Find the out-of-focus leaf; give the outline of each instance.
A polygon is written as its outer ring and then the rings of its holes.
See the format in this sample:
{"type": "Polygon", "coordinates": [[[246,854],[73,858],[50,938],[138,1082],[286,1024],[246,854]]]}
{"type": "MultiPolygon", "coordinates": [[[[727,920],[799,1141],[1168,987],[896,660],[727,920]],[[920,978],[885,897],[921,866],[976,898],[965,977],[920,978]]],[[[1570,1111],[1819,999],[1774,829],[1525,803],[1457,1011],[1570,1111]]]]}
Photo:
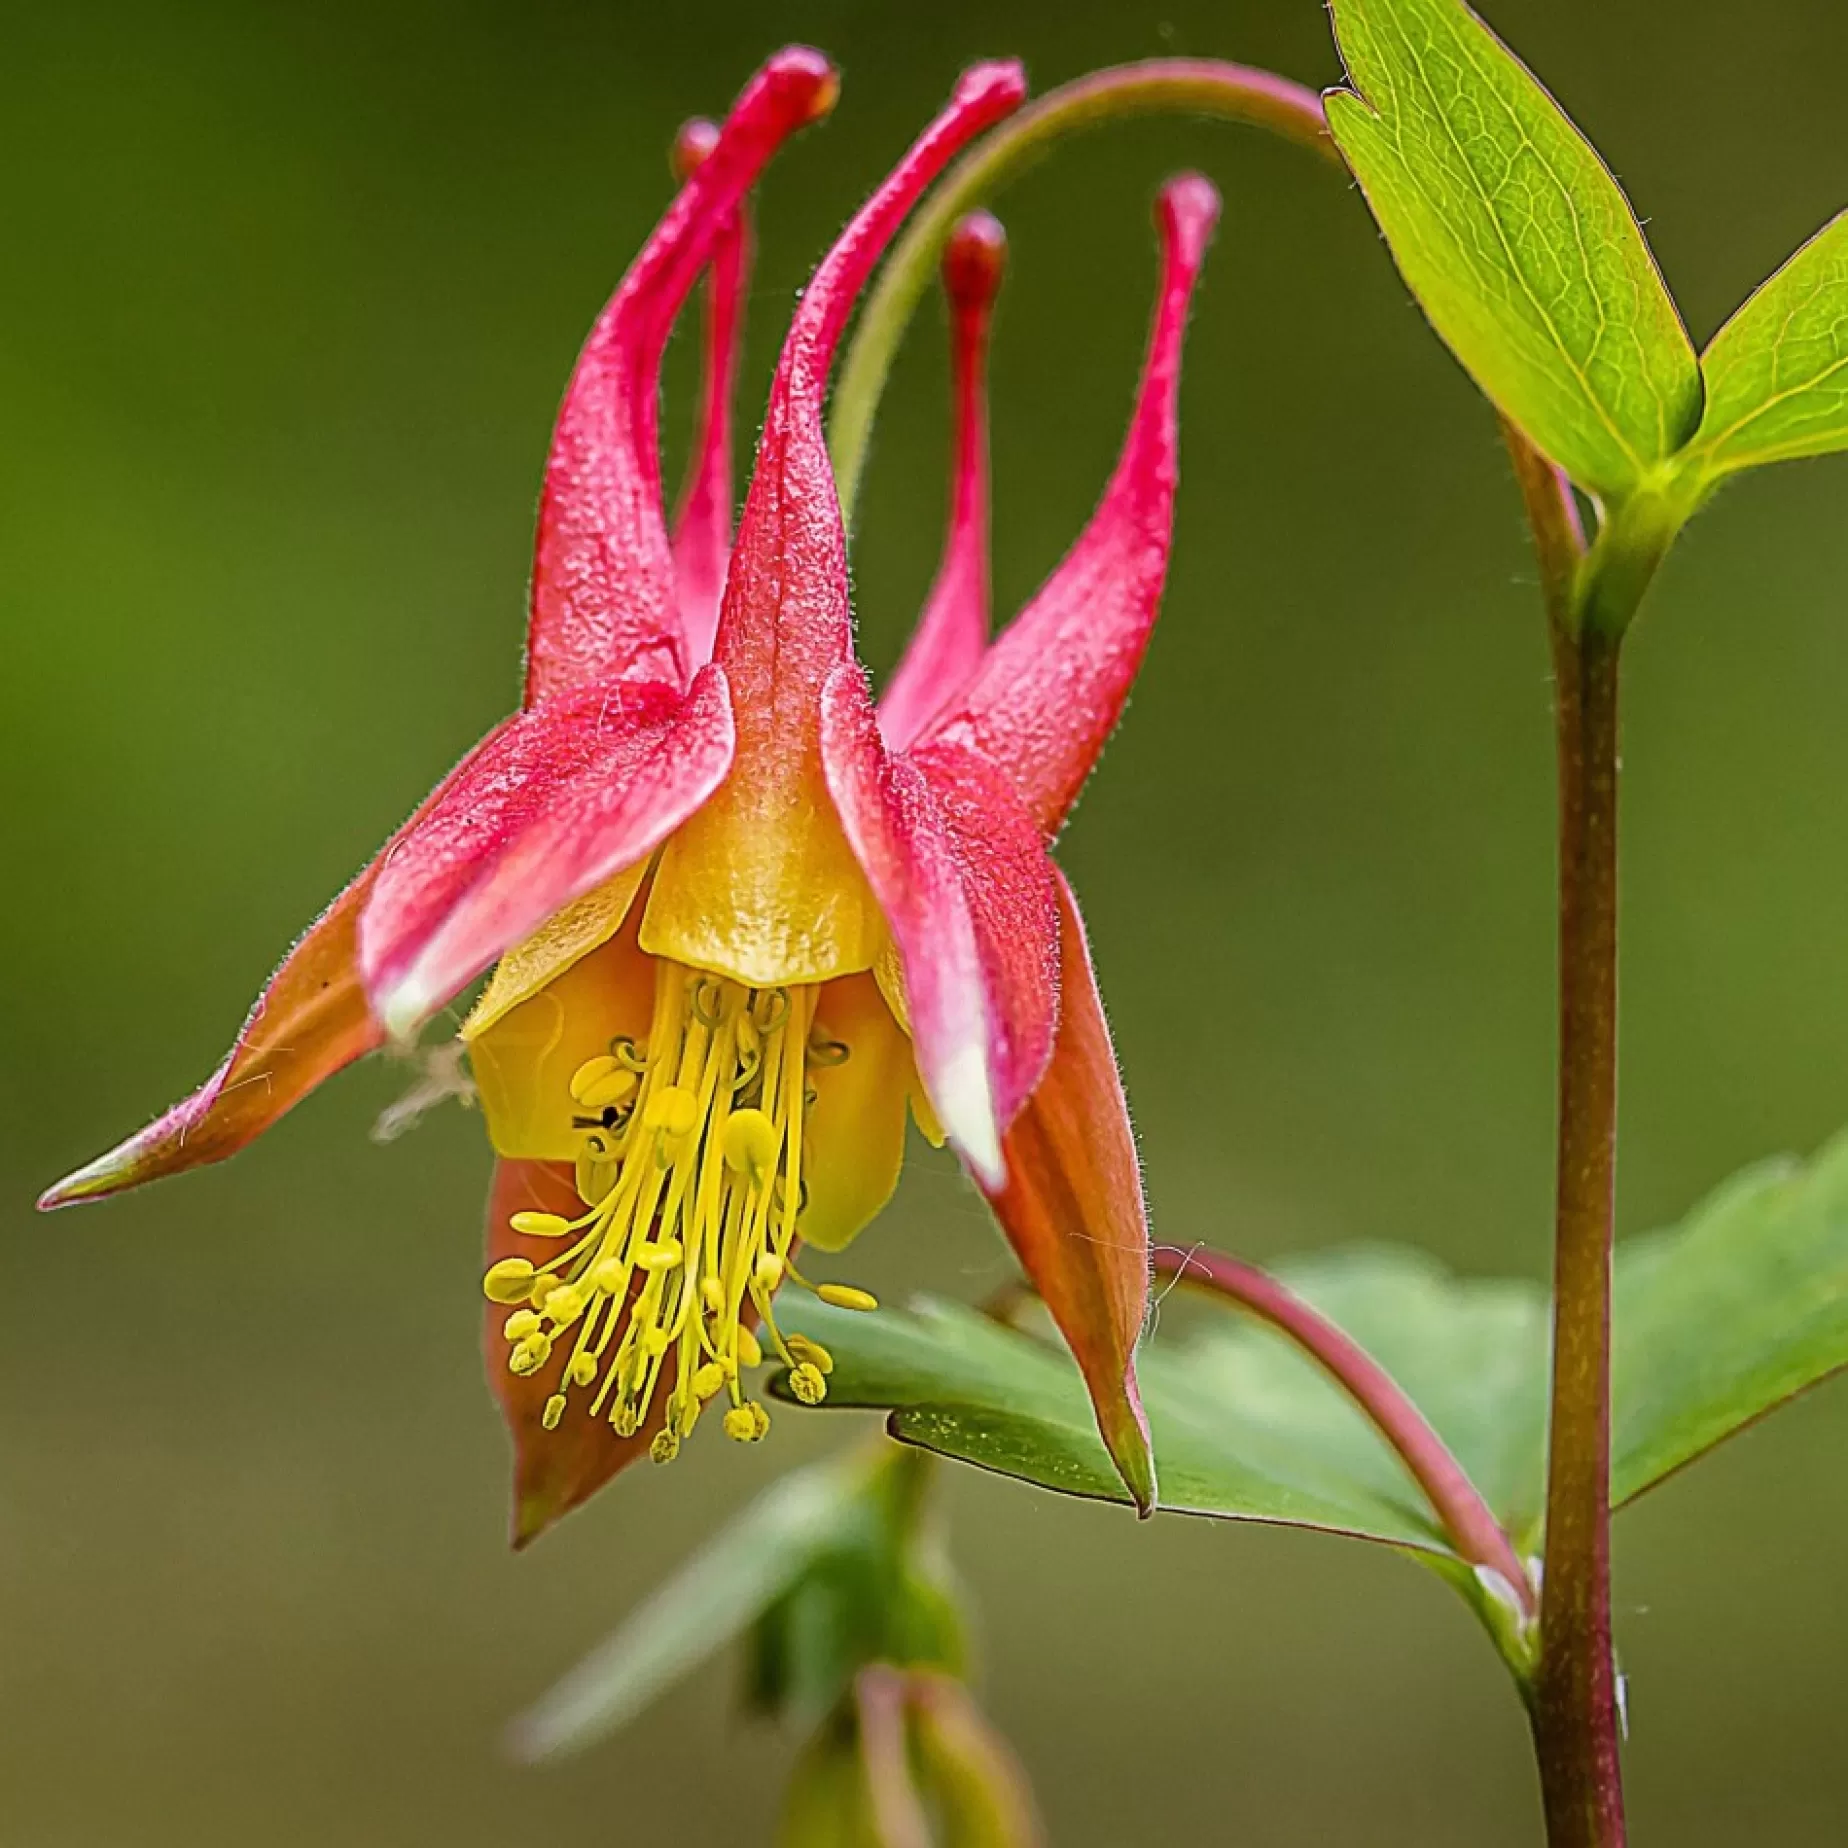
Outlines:
{"type": "Polygon", "coordinates": [[[1706,409],[1688,459],[1710,476],[1780,460],[1816,455],[1848,447],[1848,212],[1829,223],[1748,299],[1710,344],[1700,363],[1706,384],[1706,409]]]}
{"type": "Polygon", "coordinates": [[[869,1458],[858,1452],[789,1474],[756,1499],[515,1724],[510,1739],[518,1756],[532,1761],[576,1750],[624,1724],[681,1674],[743,1632],[835,1545],[869,1474],[869,1458]]]}
{"type": "Polygon", "coordinates": [[[1759,1417],[1848,1365],[1848,1136],[1841,1136],[1806,1164],[1788,1160],[1762,1164],[1731,1179],[1674,1230],[1634,1241],[1622,1248],[1615,1283],[1613,1498],[1626,1502],[1759,1417]]]}
{"type": "Polygon", "coordinates": [[[1692,347],[1627,200],[1595,151],[1537,80],[1460,0],[1332,0],[1333,22],[1352,88],[1326,97],[1330,126],[1412,291],[1441,337],[1495,405],[1583,488],[1619,500],[1692,436],[1702,411],[1701,375],[1692,347]]]}
{"type": "Polygon", "coordinates": [[[921,1780],[938,1818],[941,1848],[1037,1848],[1043,1837],[1030,1786],[1010,1747],[984,1716],[965,1687],[947,1677],[910,1676],[913,1739],[921,1780]]]}
{"type": "MultiPolygon", "coordinates": [[[[1783,1402],[1848,1365],[1848,1135],[1807,1163],[1763,1164],[1728,1182],[1675,1228],[1619,1244],[1614,1285],[1613,1501],[1624,1503],[1783,1402]]],[[[1400,1465],[1370,1425],[1313,1365],[1275,1333],[1230,1310],[1147,1345],[1140,1370],[1168,1510],[1328,1529],[1417,1550],[1447,1569],[1459,1564],[1400,1465]]],[[[1447,1443],[1522,1551],[1535,1544],[1543,1505],[1547,1315],[1543,1292],[1530,1282],[1457,1280],[1419,1252],[1366,1248],[1278,1266],[1284,1281],[1366,1348],[1391,1373],[1447,1443]]],[[[893,1433],[910,1442],[1069,1494],[1120,1501],[1125,1497],[1094,1430],[1076,1372],[1056,1346],[958,1307],[926,1301],[912,1310],[859,1315],[805,1302],[787,1315],[834,1353],[829,1403],[890,1408],[893,1433]]]]}

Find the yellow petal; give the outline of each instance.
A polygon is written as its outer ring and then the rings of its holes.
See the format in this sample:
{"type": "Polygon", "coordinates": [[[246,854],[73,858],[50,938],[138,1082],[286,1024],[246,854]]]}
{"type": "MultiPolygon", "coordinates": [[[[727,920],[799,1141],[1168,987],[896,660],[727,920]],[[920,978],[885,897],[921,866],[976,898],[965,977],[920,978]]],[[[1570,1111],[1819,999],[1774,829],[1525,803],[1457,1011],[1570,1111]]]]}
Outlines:
{"type": "Polygon", "coordinates": [[[583,1148],[583,1134],[572,1122],[581,1112],[570,1093],[571,1078],[588,1059],[608,1051],[611,1038],[625,1035],[645,1047],[653,1012],[656,978],[652,961],[640,952],[630,927],[574,961],[541,990],[477,1030],[470,1046],[470,1057],[490,1138],[500,1156],[523,1159],[572,1160],[583,1148]]]}
{"type": "Polygon", "coordinates": [[[473,1042],[514,1009],[529,1000],[571,966],[614,936],[622,927],[648,868],[644,859],[553,915],[534,935],[505,955],[461,1030],[463,1040],[473,1042]]]}
{"type": "Polygon", "coordinates": [[[818,983],[871,968],[889,939],[885,921],[846,840],[816,764],[796,781],[796,799],[735,772],[716,794],[671,837],[663,849],[642,925],[641,940],[648,952],[760,987],[818,983]]]}
{"type": "Polygon", "coordinates": [[[902,1163],[908,1095],[916,1082],[909,1042],[885,1002],[873,976],[861,974],[827,984],[818,1000],[814,1038],[842,1042],[851,1055],[835,1065],[812,1064],[808,1075],[817,1099],[804,1118],[808,1155],[803,1168],[808,1200],[799,1225],[804,1242],[825,1251],[840,1251],[890,1199],[902,1163]]]}

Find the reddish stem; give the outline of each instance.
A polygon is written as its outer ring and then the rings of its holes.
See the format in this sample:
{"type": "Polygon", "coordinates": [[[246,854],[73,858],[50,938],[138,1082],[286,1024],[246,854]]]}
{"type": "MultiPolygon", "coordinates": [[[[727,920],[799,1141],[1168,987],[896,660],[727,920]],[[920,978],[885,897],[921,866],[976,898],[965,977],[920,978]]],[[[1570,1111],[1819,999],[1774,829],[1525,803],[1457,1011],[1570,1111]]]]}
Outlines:
{"type": "Polygon", "coordinates": [[[1587,549],[1569,483],[1511,426],[1503,426],[1535,541],[1553,653],[1559,782],[1559,944],[1560,1042],[1554,1340],[1539,1660],[1530,1711],[1550,1848],[1621,1848],[1626,1838],[1610,1596],[1610,1270],[1614,1231],[1617,1089],[1618,636],[1584,621],[1581,565],[1587,549]]]}
{"type": "Polygon", "coordinates": [[[1506,1533],[1445,1443],[1391,1376],[1342,1330],[1265,1272],[1221,1253],[1201,1248],[1188,1251],[1157,1251],[1153,1262],[1157,1274],[1205,1287],[1243,1307],[1290,1338],[1338,1384],[1367,1416],[1423,1491],[1457,1553],[1470,1564],[1493,1571],[1508,1584],[1527,1616],[1535,1610],[1534,1593],[1525,1569],[1506,1533]]]}

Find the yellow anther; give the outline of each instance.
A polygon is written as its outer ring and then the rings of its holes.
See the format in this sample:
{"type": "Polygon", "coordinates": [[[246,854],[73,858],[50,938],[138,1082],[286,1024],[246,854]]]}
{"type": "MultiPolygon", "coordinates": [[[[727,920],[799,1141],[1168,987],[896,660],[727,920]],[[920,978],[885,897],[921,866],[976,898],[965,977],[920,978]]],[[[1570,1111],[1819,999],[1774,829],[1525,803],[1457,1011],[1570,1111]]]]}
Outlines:
{"type": "Polygon", "coordinates": [[[562,1237],[572,1229],[571,1222],[558,1214],[535,1211],[524,1211],[513,1214],[508,1224],[514,1232],[523,1236],[546,1238],[562,1237]]]}
{"type": "Polygon", "coordinates": [[[589,1274],[589,1281],[594,1288],[608,1295],[615,1295],[623,1292],[627,1281],[625,1267],[618,1258],[610,1257],[598,1261],[589,1274]]]}
{"type": "Polygon", "coordinates": [[[586,1350],[573,1355],[567,1367],[567,1377],[571,1383],[580,1386],[587,1386],[596,1378],[597,1362],[594,1355],[586,1350]]]}
{"type": "Polygon", "coordinates": [[[561,1327],[571,1323],[582,1313],[588,1294],[581,1285],[563,1285],[552,1290],[546,1297],[542,1305],[543,1313],[552,1318],[561,1327]]]}
{"type": "Polygon", "coordinates": [[[692,1387],[695,1397],[702,1401],[712,1398],[723,1388],[727,1377],[723,1367],[710,1361],[701,1365],[693,1374],[692,1387]]]}
{"type": "Polygon", "coordinates": [[[651,1460],[659,1465],[674,1461],[679,1449],[681,1439],[672,1428],[665,1428],[656,1434],[651,1443],[649,1452],[651,1460]]]}
{"type": "Polygon", "coordinates": [[[559,1280],[557,1274],[550,1272],[542,1272],[535,1275],[527,1295],[527,1301],[535,1309],[541,1308],[549,1294],[556,1288],[559,1280]]]}
{"type": "Polygon", "coordinates": [[[507,1258],[499,1261],[489,1268],[483,1279],[483,1292],[490,1301],[508,1305],[520,1302],[531,1289],[534,1276],[534,1265],[524,1258],[507,1258]]]}
{"type": "Polygon", "coordinates": [[[644,1110],[644,1123],[648,1128],[659,1131],[671,1138],[682,1138],[691,1133],[698,1123],[700,1115],[698,1100],[692,1092],[677,1086],[665,1086],[651,1096],[644,1110]]]}
{"type": "Polygon", "coordinates": [[[781,1149],[782,1138],[769,1116],[759,1109],[743,1109],[733,1113],[726,1123],[723,1141],[724,1160],[733,1171],[760,1179],[771,1172],[781,1149]]]}
{"type": "Polygon", "coordinates": [[[791,1369],[789,1376],[790,1388],[796,1398],[805,1405],[817,1405],[826,1397],[826,1383],[819,1368],[809,1362],[804,1362],[791,1369]]]}
{"type": "Polygon", "coordinates": [[[819,1343],[799,1334],[793,1334],[788,1337],[786,1345],[795,1362],[811,1365],[824,1376],[831,1374],[834,1368],[834,1362],[831,1353],[819,1343]]]}
{"type": "Polygon", "coordinates": [[[759,1287],[768,1292],[773,1292],[779,1288],[784,1278],[787,1268],[784,1260],[772,1252],[763,1252],[756,1258],[753,1269],[753,1276],[759,1287]]]}
{"type": "Polygon", "coordinates": [[[752,1331],[741,1325],[738,1330],[737,1348],[739,1362],[743,1367],[754,1368],[762,1363],[762,1352],[760,1344],[752,1331]]]}
{"type": "Polygon", "coordinates": [[[572,1099],[585,1110],[599,1111],[621,1102],[635,1090],[638,1080],[635,1072],[615,1057],[605,1055],[587,1061],[573,1074],[569,1088],[572,1099]]]}
{"type": "Polygon", "coordinates": [[[620,1104],[635,1091],[638,1081],[637,1076],[625,1067],[619,1066],[587,1088],[586,1094],[579,1100],[584,1109],[600,1112],[612,1106],[620,1104]]]}
{"type": "Polygon", "coordinates": [[[866,1312],[878,1309],[877,1298],[866,1291],[847,1285],[829,1283],[818,1286],[816,1294],[823,1302],[838,1308],[866,1312]]]}
{"type": "Polygon", "coordinates": [[[722,1428],[727,1437],[741,1443],[755,1443],[768,1431],[768,1418],[759,1405],[748,1403],[730,1408],[723,1417],[722,1428]]]}
{"type": "Polygon", "coordinates": [[[510,1341],[517,1342],[540,1330],[541,1324],[539,1315],[529,1308],[517,1310],[504,1321],[502,1333],[510,1341]]]}
{"type": "Polygon", "coordinates": [[[625,1438],[635,1435],[640,1426],[640,1414],[633,1405],[626,1402],[620,1402],[611,1410],[610,1421],[617,1436],[625,1438]]]}
{"type": "Polygon", "coordinates": [[[668,1240],[660,1243],[650,1242],[642,1244],[637,1254],[636,1263],[645,1271],[653,1273],[671,1270],[680,1266],[684,1257],[683,1246],[677,1240],[668,1240]]]}
{"type": "Polygon", "coordinates": [[[701,1280],[700,1293],[702,1302],[707,1311],[715,1315],[723,1312],[726,1306],[727,1298],[724,1286],[718,1277],[709,1275],[701,1280]]]}
{"type": "Polygon", "coordinates": [[[550,1337],[541,1332],[528,1335],[517,1343],[509,1356],[509,1369],[517,1375],[525,1376],[537,1371],[549,1357],[552,1345],[550,1337]]]}
{"type": "Polygon", "coordinates": [[[586,1204],[593,1205],[603,1202],[612,1191],[619,1172],[618,1164],[596,1153],[581,1153],[575,1160],[574,1177],[576,1189],[580,1197],[586,1204]]]}
{"type": "Polygon", "coordinates": [[[542,1426],[548,1431],[555,1430],[561,1421],[567,1406],[565,1394],[557,1393],[547,1399],[542,1412],[542,1426]]]}
{"type": "Polygon", "coordinates": [[[659,1356],[665,1352],[672,1338],[669,1328],[655,1324],[643,1332],[640,1351],[648,1357],[659,1356]]]}

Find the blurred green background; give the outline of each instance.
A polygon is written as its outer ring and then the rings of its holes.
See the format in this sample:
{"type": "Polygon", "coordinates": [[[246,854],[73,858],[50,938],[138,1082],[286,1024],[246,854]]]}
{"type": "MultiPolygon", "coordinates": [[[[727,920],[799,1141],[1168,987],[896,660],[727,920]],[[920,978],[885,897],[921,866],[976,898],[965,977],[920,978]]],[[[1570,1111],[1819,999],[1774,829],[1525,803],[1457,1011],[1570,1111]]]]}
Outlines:
{"type": "MultiPolygon", "coordinates": [[[[733,1715],[729,1667],[705,1672],[609,1749],[549,1774],[505,1764],[496,1731],[768,1474],[845,1436],[847,1420],[787,1417],[762,1453],[698,1443],[672,1472],[631,1477],[519,1559],[503,1547],[504,1443],[476,1367],[477,1234],[488,1157],[475,1119],[453,1109],[387,1149],[366,1134],[405,1076],[374,1061],[307,1105],[244,1159],[103,1209],[35,1221],[30,1195],[198,1081],[291,936],[515,694],[531,511],[552,408],[584,329],[666,197],[665,146],[683,115],[721,108],[761,53],[793,36],[828,47],[846,74],[837,118],[780,160],[764,193],[750,336],[751,405],[808,265],[973,55],[1021,53],[1042,87],[1100,62],[1178,51],[1240,56],[1322,84],[1339,74],[1315,0],[718,4],[76,4],[9,10],[0,34],[0,186],[11,281],[0,297],[0,751],[6,786],[0,1273],[14,1307],[0,1365],[0,1841],[7,1848],[468,1844],[765,1838],[790,1743],[733,1715]]],[[[1062,852],[1086,899],[1147,1158],[1159,1237],[1266,1255],[1362,1238],[1418,1240],[1469,1271],[1538,1273],[1547,1259],[1551,1121],[1551,771],[1545,648],[1518,509],[1488,414],[1409,306],[1356,195],[1299,153],[1217,125],[1116,128],[1038,170],[1000,202],[1015,241],[995,360],[998,593],[1011,609],[1062,551],[1104,479],[1127,405],[1153,267],[1147,203],[1165,171],[1201,164],[1228,195],[1190,349],[1178,559],[1147,676],[1062,852]]],[[[1081,1508],[961,1472],[948,1495],[982,1613],[987,1700],[1031,1766],[1057,1843],[1523,1844],[1537,1837],[1522,1721],[1487,1648],[1437,1581],[1392,1557],[1329,1541],[1081,1508]]],[[[1768,472],[1729,491],[1676,552],[1633,645],[1629,696],[1623,1224],[1644,1229],[1767,1151],[1810,1148],[1848,1117],[1848,873],[1838,809],[1848,772],[1848,466],[1768,472]]],[[[1616,1559],[1636,1839],[1685,1847],[1848,1841],[1843,1725],[1848,1394],[1837,1386],[1784,1413],[1624,1519],[1616,1559]]],[[[1698,338],[1848,196],[1848,11],[1826,1],[1495,0],[1489,11],[1599,142],[1636,201],[1698,338]]],[[[931,572],[943,494],[942,330],[933,307],[908,346],[881,424],[855,554],[866,651],[889,664],[931,572]]],[[[928,1155],[856,1255],[856,1278],[978,1297],[1009,1271],[977,1200],[928,1155]]]]}

